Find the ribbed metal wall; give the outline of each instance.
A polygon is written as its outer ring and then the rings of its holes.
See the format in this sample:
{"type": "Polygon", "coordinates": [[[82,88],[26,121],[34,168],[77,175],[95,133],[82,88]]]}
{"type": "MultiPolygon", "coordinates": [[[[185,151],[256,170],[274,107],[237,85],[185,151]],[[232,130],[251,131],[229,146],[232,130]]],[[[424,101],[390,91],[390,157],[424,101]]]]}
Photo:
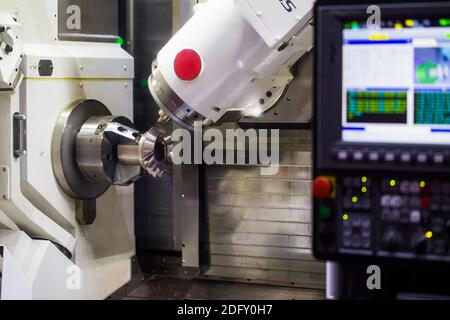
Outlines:
{"type": "Polygon", "coordinates": [[[206,272],[207,276],[255,281],[311,288],[325,288],[325,264],[314,260],[312,255],[311,204],[311,178],[312,174],[311,131],[280,131],[280,146],[281,164],[278,174],[271,176],[260,176],[260,167],[242,166],[207,166],[205,175],[206,183],[206,206],[209,241],[210,266],[206,272]]]}

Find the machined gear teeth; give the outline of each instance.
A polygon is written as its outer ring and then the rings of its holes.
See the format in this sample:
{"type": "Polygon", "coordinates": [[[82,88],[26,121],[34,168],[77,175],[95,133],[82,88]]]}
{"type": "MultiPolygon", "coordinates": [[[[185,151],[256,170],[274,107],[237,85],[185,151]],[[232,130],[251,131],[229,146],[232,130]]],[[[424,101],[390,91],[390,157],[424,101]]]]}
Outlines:
{"type": "Polygon", "coordinates": [[[148,155],[147,155],[144,161],[144,164],[146,169],[148,173],[149,174],[155,178],[161,178],[167,171],[167,169],[161,167],[157,160],[154,157],[153,153],[152,153],[148,155]]]}

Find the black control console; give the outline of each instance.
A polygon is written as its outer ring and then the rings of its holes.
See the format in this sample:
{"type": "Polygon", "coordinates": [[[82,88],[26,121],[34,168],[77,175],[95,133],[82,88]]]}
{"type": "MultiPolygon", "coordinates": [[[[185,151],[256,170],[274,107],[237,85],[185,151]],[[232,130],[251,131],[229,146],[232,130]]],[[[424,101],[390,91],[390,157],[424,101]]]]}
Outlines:
{"type": "MultiPolygon", "coordinates": [[[[332,255],[353,255],[387,257],[403,259],[426,259],[450,262],[450,181],[439,177],[402,175],[386,173],[386,176],[374,175],[351,174],[335,175],[336,183],[333,187],[336,191],[335,200],[325,199],[317,199],[315,209],[319,228],[316,230],[318,254],[332,255]]],[[[316,188],[320,188],[320,177],[315,183],[316,188]]]]}
{"type": "Polygon", "coordinates": [[[450,2],[388,2],[368,10],[373,3],[355,4],[344,1],[336,1],[331,5],[320,1],[316,7],[316,50],[314,172],[314,253],[319,259],[339,261],[359,261],[399,262],[407,264],[413,261],[436,262],[450,262],[450,13],[450,2]]]}

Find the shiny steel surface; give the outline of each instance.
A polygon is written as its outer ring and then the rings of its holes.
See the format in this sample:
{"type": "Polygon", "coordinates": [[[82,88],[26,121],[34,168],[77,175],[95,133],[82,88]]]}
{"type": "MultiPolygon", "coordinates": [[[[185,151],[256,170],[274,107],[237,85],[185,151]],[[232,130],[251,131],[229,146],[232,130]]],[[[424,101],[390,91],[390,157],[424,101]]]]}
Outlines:
{"type": "Polygon", "coordinates": [[[203,116],[196,112],[181,99],[172,89],[168,84],[159,70],[155,60],[152,65],[152,73],[149,80],[149,87],[153,97],[160,107],[171,119],[184,128],[189,130],[193,130],[194,122],[197,121],[203,121],[207,120],[203,116]]]}
{"type": "Polygon", "coordinates": [[[54,131],[52,141],[52,164],[54,173],[58,183],[65,193],[74,198],[82,200],[91,199],[95,199],[104,193],[108,189],[109,185],[97,184],[91,182],[86,179],[81,172],[76,160],[76,141],[79,130],[88,119],[95,116],[102,116],[111,115],[106,106],[95,100],[78,100],[66,107],[59,116],[54,131]]]}
{"type": "Polygon", "coordinates": [[[123,164],[124,165],[141,165],[141,158],[139,155],[139,146],[137,145],[118,145],[117,154],[119,162],[123,164]]]}
{"type": "Polygon", "coordinates": [[[167,171],[167,167],[170,163],[170,159],[168,158],[169,152],[169,144],[164,138],[164,136],[157,135],[157,133],[152,130],[150,130],[143,135],[139,143],[139,153],[141,157],[141,166],[146,169],[149,174],[155,177],[160,177],[167,171]]]}
{"type": "Polygon", "coordinates": [[[124,165],[139,165],[149,174],[154,177],[161,177],[168,169],[171,164],[171,156],[172,144],[170,136],[168,136],[169,129],[167,126],[170,120],[163,112],[157,123],[148,131],[138,137],[136,143],[125,145],[119,145],[117,150],[119,162],[124,165]]]}
{"type": "Polygon", "coordinates": [[[206,273],[209,277],[225,278],[237,280],[244,279],[254,281],[307,288],[321,289],[325,288],[325,264],[312,258],[312,249],[311,174],[312,176],[311,131],[281,131],[280,136],[280,167],[278,173],[272,176],[261,176],[259,166],[207,166],[205,170],[206,186],[205,206],[208,218],[208,241],[210,265],[206,273]]]}
{"type": "Polygon", "coordinates": [[[84,177],[90,182],[95,183],[111,185],[127,185],[135,181],[140,175],[140,169],[138,165],[125,165],[118,161],[117,147],[122,144],[127,145],[135,145],[140,137],[140,133],[133,129],[133,125],[130,120],[124,117],[108,116],[102,117],[92,117],[83,125],[78,135],[76,145],[77,153],[77,162],[84,177]]]}
{"type": "Polygon", "coordinates": [[[317,290],[268,285],[252,283],[235,283],[227,281],[212,281],[209,279],[199,279],[172,275],[169,268],[164,268],[160,274],[139,275],[136,279],[136,285],[128,290],[122,290],[115,293],[112,298],[118,300],[122,299],[129,300],[216,300],[222,301],[243,300],[320,300],[325,299],[325,292],[322,290],[317,290]]]}

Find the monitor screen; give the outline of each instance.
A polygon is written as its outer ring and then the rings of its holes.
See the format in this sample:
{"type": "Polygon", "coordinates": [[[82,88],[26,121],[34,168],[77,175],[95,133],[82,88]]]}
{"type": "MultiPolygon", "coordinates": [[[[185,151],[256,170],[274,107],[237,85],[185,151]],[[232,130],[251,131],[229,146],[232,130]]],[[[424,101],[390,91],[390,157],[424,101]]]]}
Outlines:
{"type": "Polygon", "coordinates": [[[425,20],[403,20],[383,21],[379,29],[369,29],[365,22],[350,21],[343,25],[343,94],[342,117],[342,141],[354,142],[433,144],[450,144],[450,19],[425,20]]]}

